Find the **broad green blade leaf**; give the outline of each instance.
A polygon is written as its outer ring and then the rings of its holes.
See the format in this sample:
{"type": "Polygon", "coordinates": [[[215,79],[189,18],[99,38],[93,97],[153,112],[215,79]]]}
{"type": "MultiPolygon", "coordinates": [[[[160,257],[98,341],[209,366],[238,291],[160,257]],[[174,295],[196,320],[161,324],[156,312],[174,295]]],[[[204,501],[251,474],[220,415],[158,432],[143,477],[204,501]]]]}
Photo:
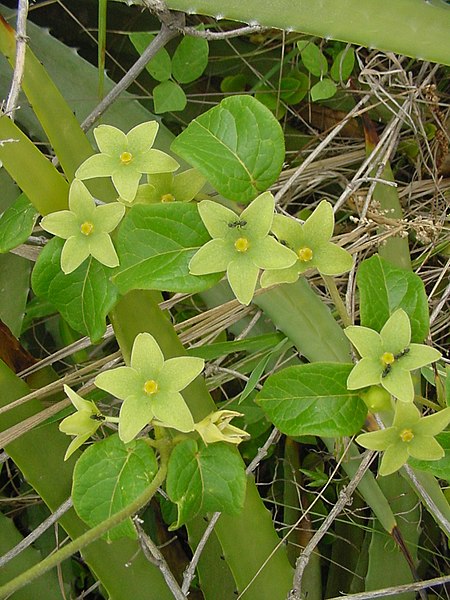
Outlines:
{"type": "Polygon", "coordinates": [[[172,72],[175,79],[180,83],[189,83],[200,77],[203,73],[208,63],[209,46],[207,40],[200,38],[189,36],[185,36],[179,44],[172,58],[172,72]]]}
{"type": "Polygon", "coordinates": [[[351,435],[357,433],[363,424],[368,410],[364,403],[355,392],[347,391],[346,382],[353,365],[333,363],[312,363],[287,368],[269,377],[255,400],[263,409],[269,418],[280,431],[290,436],[315,435],[330,437],[351,435]]]}
{"type": "Polygon", "coordinates": [[[327,60],[317,45],[310,41],[305,40],[297,41],[297,46],[300,52],[302,62],[308,71],[313,75],[317,77],[320,77],[327,73],[328,69],[327,60]]]}
{"type": "Polygon", "coordinates": [[[450,483],[450,431],[446,431],[439,434],[435,438],[445,451],[445,455],[442,459],[435,461],[427,461],[415,459],[410,457],[407,462],[413,467],[420,470],[425,471],[433,475],[439,479],[443,479],[450,483]]]}
{"type": "Polygon", "coordinates": [[[238,514],[243,508],[245,497],[246,479],[243,461],[236,449],[225,443],[216,443],[205,446],[198,444],[195,440],[189,439],[177,445],[170,456],[166,483],[168,496],[178,507],[178,520],[169,528],[174,529],[179,527],[199,514],[205,514],[209,512],[221,511],[232,515],[238,514]]]}
{"type": "Polygon", "coordinates": [[[0,161],[13,179],[26,195],[36,208],[42,215],[67,208],[69,187],[67,182],[51,163],[24,133],[6,116],[0,116],[0,140],[14,140],[9,143],[3,143],[0,147],[0,161]]]}
{"type": "Polygon", "coordinates": [[[199,276],[190,275],[188,266],[190,260],[199,247],[206,243],[210,238],[199,215],[196,205],[176,202],[171,204],[137,205],[132,208],[120,226],[117,243],[117,249],[120,260],[120,267],[113,279],[122,294],[133,289],[154,289],[181,292],[197,292],[211,287],[218,282],[222,275],[218,274],[199,276]]]}
{"type": "MultiPolygon", "coordinates": [[[[172,69],[170,56],[165,48],[161,48],[151,60],[147,63],[146,68],[150,75],[156,80],[161,82],[166,81],[170,78],[172,69]]],[[[139,54],[141,55],[153,40],[156,36],[154,34],[144,33],[131,33],[129,37],[133,45],[139,54]]]]}
{"type": "Polygon", "coordinates": [[[90,257],[78,268],[67,276],[63,273],[60,265],[61,251],[65,241],[54,237],[45,247],[41,253],[32,274],[32,286],[35,294],[51,302],[73,329],[90,337],[92,341],[99,341],[106,329],[105,319],[107,314],[113,307],[118,297],[117,289],[110,281],[112,270],[90,257]]]}
{"type": "Polygon", "coordinates": [[[14,335],[18,338],[21,333],[27,299],[29,292],[29,280],[31,264],[28,260],[14,254],[0,255],[0,298],[0,318],[9,328],[14,335]]]}
{"type": "Polygon", "coordinates": [[[153,91],[153,97],[155,113],[159,114],[172,111],[181,111],[186,107],[187,101],[185,93],[179,85],[172,81],[164,81],[155,87],[153,91]]]}
{"type": "Polygon", "coordinates": [[[17,199],[3,214],[0,218],[0,253],[5,253],[21,244],[25,242],[31,234],[36,221],[38,214],[36,210],[25,195],[21,194],[17,199]]]}
{"type": "Polygon", "coordinates": [[[270,111],[252,96],[234,96],[228,98],[193,121],[189,125],[175,140],[171,149],[199,170],[223,196],[236,201],[245,203],[249,202],[275,182],[282,168],[284,157],[284,139],[281,127],[270,111]]]}
{"type": "Polygon", "coordinates": [[[350,76],[353,70],[355,62],[355,55],[353,47],[348,47],[339,52],[333,62],[330,72],[331,77],[337,82],[341,81],[346,81],[350,76]]]}
{"type": "Polygon", "coordinates": [[[420,277],[410,271],[395,267],[380,257],[376,255],[362,262],[358,270],[357,281],[360,294],[360,303],[361,325],[379,331],[394,311],[399,308],[403,308],[410,318],[411,326],[411,341],[419,343],[424,341],[429,329],[429,321],[428,304],[423,282],[420,277]]]}
{"type": "MultiPolygon", "coordinates": [[[[116,434],[89,446],[75,464],[72,494],[73,503],[78,516],[90,526],[94,526],[107,519],[134,501],[148,486],[155,476],[158,468],[153,449],[142,440],[137,440],[125,445],[116,434]]],[[[130,518],[108,532],[105,537],[108,542],[123,537],[130,537],[135,539],[137,535],[130,518]]]]}
{"type": "MultiPolygon", "coordinates": [[[[31,598],[46,598],[46,600],[61,600],[61,594],[56,571],[54,570],[46,573],[27,587],[25,591],[14,593],[14,597],[18,600],[26,600],[26,597],[31,598]]],[[[25,571],[38,563],[42,560],[42,551],[32,546],[23,549],[15,559],[4,565],[0,571],[0,585],[3,585],[25,571]]],[[[10,519],[0,512],[0,554],[3,555],[23,541],[23,537],[14,524],[12,516],[10,519]]]]}
{"type": "Polygon", "coordinates": [[[310,90],[311,98],[313,102],[330,98],[334,96],[337,90],[336,84],[330,79],[326,78],[316,83],[310,90]]]}

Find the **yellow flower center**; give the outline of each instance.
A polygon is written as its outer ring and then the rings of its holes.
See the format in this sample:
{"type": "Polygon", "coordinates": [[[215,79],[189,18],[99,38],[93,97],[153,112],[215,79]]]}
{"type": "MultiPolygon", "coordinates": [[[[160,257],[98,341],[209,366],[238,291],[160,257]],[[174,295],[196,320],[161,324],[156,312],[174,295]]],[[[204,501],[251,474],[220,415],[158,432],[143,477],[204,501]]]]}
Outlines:
{"type": "Polygon", "coordinates": [[[121,163],[126,165],[128,164],[132,161],[133,157],[133,156],[130,152],[126,151],[125,151],[120,154],[120,161],[123,162],[121,163]]]}
{"type": "Polygon", "coordinates": [[[384,365],[390,365],[394,363],[395,359],[394,354],[390,352],[386,352],[381,356],[381,360],[384,365]]]}
{"type": "Polygon", "coordinates": [[[414,435],[411,429],[407,428],[408,429],[404,429],[400,434],[400,437],[403,442],[410,442],[414,437],[414,435]]]}
{"type": "Polygon", "coordinates": [[[80,227],[80,229],[81,233],[87,236],[91,234],[93,232],[94,226],[91,222],[85,221],[80,227]]]}
{"type": "Polygon", "coordinates": [[[234,244],[235,248],[238,252],[245,252],[249,249],[250,245],[250,244],[247,238],[238,238],[235,242],[234,244]]]}
{"type": "Polygon", "coordinates": [[[168,203],[173,202],[175,201],[175,197],[170,193],[168,193],[161,196],[161,202],[164,203],[168,203]]]}
{"type": "Polygon", "coordinates": [[[313,256],[313,251],[308,247],[303,247],[298,250],[297,254],[299,258],[302,262],[308,262],[312,260],[313,256]]]}
{"type": "Polygon", "coordinates": [[[158,390],[158,384],[155,380],[151,379],[145,382],[144,386],[144,390],[146,394],[151,395],[155,394],[158,390]]]}

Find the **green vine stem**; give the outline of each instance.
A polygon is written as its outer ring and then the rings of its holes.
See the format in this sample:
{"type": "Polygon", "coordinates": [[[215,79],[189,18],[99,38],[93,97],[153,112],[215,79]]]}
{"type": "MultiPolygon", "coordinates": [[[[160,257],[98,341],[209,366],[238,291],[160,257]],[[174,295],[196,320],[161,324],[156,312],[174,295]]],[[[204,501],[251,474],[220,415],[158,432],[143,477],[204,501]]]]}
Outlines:
{"type": "Polygon", "coordinates": [[[395,4],[387,0],[340,0],[338,7],[335,0],[297,0],[294,5],[292,0],[279,0],[275,2],[261,2],[257,0],[226,0],[168,0],[167,4],[171,9],[193,13],[209,15],[219,20],[224,18],[261,26],[299,32],[399,53],[412,57],[450,65],[450,53],[448,43],[448,32],[450,28],[450,7],[442,0],[396,0],[395,4]]]}
{"type": "Polygon", "coordinates": [[[123,521],[127,518],[132,516],[148,503],[154,495],[159,487],[164,481],[166,477],[169,454],[170,443],[164,444],[160,444],[160,467],[157,473],[147,489],[130,504],[95,527],[90,529],[80,536],[36,565],[26,571],[0,588],[0,598],[5,598],[26,585],[38,577],[59,564],[63,561],[101,537],[105,533],[123,521]]]}

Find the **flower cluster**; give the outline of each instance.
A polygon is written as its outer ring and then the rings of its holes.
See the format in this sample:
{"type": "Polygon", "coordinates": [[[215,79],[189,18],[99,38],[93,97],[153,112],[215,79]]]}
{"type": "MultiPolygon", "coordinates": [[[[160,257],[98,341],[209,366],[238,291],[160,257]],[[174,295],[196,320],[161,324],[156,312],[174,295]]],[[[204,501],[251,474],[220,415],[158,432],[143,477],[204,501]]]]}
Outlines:
{"type": "Polygon", "coordinates": [[[95,385],[123,401],[118,418],[103,415],[93,401],[85,400],[67,386],[63,388],[77,411],[63,420],[60,425],[60,430],[69,435],[76,436],[69,446],[65,456],[65,460],[90,437],[95,433],[103,422],[119,422],[119,438],[125,443],[131,442],[143,429],[149,425],[171,428],[183,433],[197,432],[206,444],[218,442],[228,442],[236,445],[250,436],[246,432],[230,424],[232,417],[241,416],[238,412],[223,410],[213,412],[198,423],[194,423],[192,415],[181,393],[203,370],[205,360],[195,357],[174,357],[166,360],[156,340],[148,333],[141,333],[135,338],[131,355],[130,366],[119,367],[99,374],[95,380],[95,385]]]}
{"type": "Polygon", "coordinates": [[[66,240],[61,255],[61,267],[65,275],[73,272],[90,256],[110,268],[119,266],[119,260],[110,236],[125,214],[125,205],[130,205],[137,199],[140,181],[143,174],[147,174],[150,182],[142,186],[141,196],[144,202],[179,200],[184,201],[192,200],[204,184],[204,178],[192,169],[174,177],[173,172],[179,168],[179,164],[171,157],[163,152],[152,148],[159,126],[156,121],[142,123],[135,127],[127,134],[110,125],[101,125],[93,131],[100,153],[95,154],[82,163],[77,170],[69,191],[69,209],[49,214],[41,220],[41,225],[44,230],[66,240]],[[94,198],[82,181],[99,177],[110,177],[121,201],[97,206],[94,198]]]}
{"type": "Polygon", "coordinates": [[[338,274],[350,270],[352,266],[352,258],[348,252],[330,242],[334,227],[333,207],[326,201],[322,201],[303,226],[292,218],[274,214],[274,198],[270,192],[265,192],[257,197],[240,215],[218,203],[206,200],[201,202],[198,207],[200,215],[212,239],[203,246],[192,258],[189,266],[191,274],[200,275],[225,271],[230,285],[237,299],[243,304],[249,304],[253,298],[260,270],[263,270],[260,282],[262,287],[280,283],[293,283],[306,270],[316,268],[323,274],[338,274]]]}
{"type": "Polygon", "coordinates": [[[380,430],[362,434],[357,437],[357,442],[364,447],[373,450],[384,451],[379,470],[380,475],[387,475],[396,471],[406,463],[409,456],[424,460],[438,460],[444,456],[444,450],[433,437],[446,428],[450,421],[450,408],[446,408],[430,416],[422,417],[420,412],[414,404],[414,388],[411,372],[439,359],[441,355],[438,351],[427,345],[411,343],[411,328],[409,318],[404,309],[398,309],[389,318],[379,333],[367,327],[351,326],[345,329],[345,333],[359,353],[361,358],[350,373],[347,382],[348,389],[353,390],[369,388],[361,394],[372,411],[388,411],[388,420],[391,403],[386,394],[396,399],[392,425],[380,430]]]}

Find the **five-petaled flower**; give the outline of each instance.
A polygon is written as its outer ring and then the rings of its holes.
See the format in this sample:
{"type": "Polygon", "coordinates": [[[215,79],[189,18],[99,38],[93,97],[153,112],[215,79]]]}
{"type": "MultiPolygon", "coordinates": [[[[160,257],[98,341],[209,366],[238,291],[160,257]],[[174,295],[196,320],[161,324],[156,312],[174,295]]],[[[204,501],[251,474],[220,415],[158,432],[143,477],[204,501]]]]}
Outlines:
{"type": "Polygon", "coordinates": [[[272,227],[272,231],[281,243],[295,251],[298,260],[291,266],[281,270],[272,270],[264,272],[261,278],[261,287],[267,287],[274,284],[295,282],[303,272],[315,268],[323,275],[337,275],[348,271],[352,268],[353,260],[350,254],[342,248],[330,242],[334,228],[334,218],[332,205],[323,199],[303,225],[291,218],[283,215],[275,215],[272,227]]]}
{"type": "Polygon", "coordinates": [[[347,327],[344,332],[359,353],[362,358],[355,366],[350,373],[347,382],[348,389],[353,390],[379,384],[395,397],[404,402],[412,402],[414,398],[414,389],[410,371],[420,368],[439,359],[441,355],[439,351],[427,345],[411,343],[411,330],[409,318],[404,309],[398,309],[389,318],[379,333],[366,327],[356,326],[347,327]]]}
{"type": "Polygon", "coordinates": [[[198,206],[199,213],[212,239],[199,249],[190,261],[189,268],[192,274],[201,275],[226,271],[229,283],[237,299],[243,304],[249,304],[253,297],[260,269],[277,269],[288,267],[296,262],[297,258],[294,252],[281,244],[269,235],[274,215],[274,198],[269,191],[258,196],[240,215],[218,203],[207,200],[201,202],[198,206]]]}
{"type": "Polygon", "coordinates": [[[125,210],[124,206],[117,202],[96,206],[94,199],[81,181],[75,179],[71,185],[69,193],[69,210],[64,210],[52,213],[44,217],[41,221],[41,227],[48,232],[66,240],[61,253],[61,268],[65,274],[69,274],[81,265],[87,257],[91,256],[108,267],[118,267],[119,260],[109,234],[115,229],[123,217],[125,210]]]}
{"type": "Polygon", "coordinates": [[[76,409],[75,413],[63,419],[59,426],[60,431],[68,435],[76,436],[69,445],[65,454],[64,460],[67,460],[86,440],[93,435],[103,422],[104,418],[94,402],[83,399],[80,395],[75,392],[68,386],[64,384],[64,390],[67,395],[76,409]]]}
{"type": "Polygon", "coordinates": [[[110,125],[101,125],[94,130],[94,134],[100,153],[92,156],[82,163],[75,173],[76,177],[83,180],[100,177],[110,177],[120,197],[129,203],[134,200],[142,174],[170,172],[177,170],[179,165],[172,157],[161,151],[152,148],[158,130],[159,124],[155,121],[149,121],[136,126],[127,134],[110,125]]]}
{"type": "Polygon", "coordinates": [[[150,421],[157,425],[173,428],[182,432],[194,431],[194,423],[191,413],[180,392],[199,375],[205,365],[203,359],[192,357],[178,357],[165,360],[156,340],[148,333],[137,334],[133,345],[129,367],[120,367],[99,374],[95,380],[95,385],[124,401],[119,414],[119,435],[122,442],[129,443],[150,421]]]}
{"type": "MultiPolygon", "coordinates": [[[[178,174],[168,173],[160,173],[147,176],[148,183],[139,186],[135,199],[133,203],[137,203],[150,204],[154,203],[189,202],[197,195],[205,184],[206,180],[196,169],[189,169],[178,174]]],[[[118,201],[123,201],[120,197],[118,201]]]]}
{"type": "Polygon", "coordinates": [[[446,428],[450,421],[450,408],[444,409],[430,416],[422,417],[419,411],[413,403],[397,402],[392,426],[387,428],[359,435],[356,440],[360,445],[371,450],[384,451],[379,470],[379,475],[388,475],[400,469],[407,461],[409,456],[418,459],[430,461],[442,458],[445,453],[443,449],[433,437],[446,428]]]}
{"type": "Polygon", "coordinates": [[[237,445],[251,436],[247,432],[237,427],[230,424],[231,419],[235,417],[243,416],[242,414],[231,410],[220,410],[210,414],[201,421],[194,425],[195,430],[199,433],[205,444],[220,442],[229,442],[237,445]]]}

